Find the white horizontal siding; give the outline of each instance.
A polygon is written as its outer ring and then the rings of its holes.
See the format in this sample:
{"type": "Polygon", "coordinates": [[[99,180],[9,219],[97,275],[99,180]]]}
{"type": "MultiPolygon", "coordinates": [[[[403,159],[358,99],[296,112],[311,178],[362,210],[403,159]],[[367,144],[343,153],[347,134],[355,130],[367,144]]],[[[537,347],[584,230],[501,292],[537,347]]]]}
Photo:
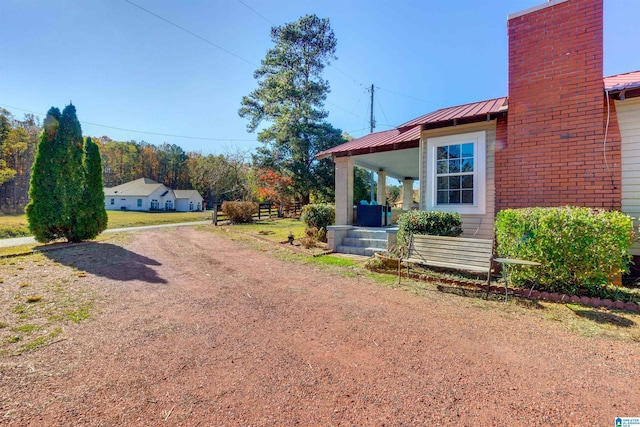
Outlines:
{"type": "MultiPolygon", "coordinates": [[[[462,215],[462,222],[463,232],[462,237],[469,237],[487,239],[493,239],[494,231],[495,203],[495,159],[496,121],[494,121],[463,125],[432,130],[424,131],[421,136],[423,141],[429,138],[482,131],[486,131],[486,212],[482,215],[474,215],[468,214],[462,215]]],[[[426,168],[427,164],[426,153],[424,150],[424,144],[421,144],[421,158],[420,195],[420,209],[424,209],[426,197],[426,168]]]]}
{"type": "MultiPolygon", "coordinates": [[[[622,141],[622,211],[634,218],[634,227],[636,231],[638,230],[640,214],[640,98],[634,98],[621,101],[616,101],[616,108],[618,120],[622,141]]],[[[636,242],[630,251],[634,255],[640,256],[640,243],[636,242]]]]}

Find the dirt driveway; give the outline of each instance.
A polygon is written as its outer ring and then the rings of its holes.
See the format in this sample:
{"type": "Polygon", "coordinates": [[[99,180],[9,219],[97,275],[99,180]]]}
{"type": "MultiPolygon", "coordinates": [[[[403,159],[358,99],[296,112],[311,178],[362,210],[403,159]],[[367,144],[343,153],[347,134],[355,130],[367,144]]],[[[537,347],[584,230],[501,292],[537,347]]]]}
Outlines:
{"type": "MultiPolygon", "coordinates": [[[[344,277],[321,268],[284,262],[255,247],[223,238],[208,231],[189,227],[132,233],[119,243],[97,243],[49,253],[46,277],[80,271],[77,281],[94,289],[101,296],[90,319],[65,326],[62,339],[49,346],[0,360],[0,425],[132,426],[423,426],[446,425],[481,426],[613,426],[615,416],[640,416],[640,343],[581,337],[552,322],[528,314],[528,309],[496,302],[488,310],[485,302],[437,292],[422,296],[378,286],[364,276],[344,277]]],[[[42,273],[24,268],[6,280],[19,280],[42,273]]]]}

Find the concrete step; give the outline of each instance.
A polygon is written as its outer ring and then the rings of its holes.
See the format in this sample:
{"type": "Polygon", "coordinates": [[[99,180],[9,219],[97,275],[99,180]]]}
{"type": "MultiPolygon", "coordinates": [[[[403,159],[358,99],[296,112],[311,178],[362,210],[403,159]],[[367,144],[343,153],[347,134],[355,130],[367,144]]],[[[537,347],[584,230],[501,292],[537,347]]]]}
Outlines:
{"type": "Polygon", "coordinates": [[[387,240],[387,234],[385,230],[375,229],[355,228],[347,231],[347,237],[352,238],[377,239],[387,240]]]}
{"type": "Polygon", "coordinates": [[[373,256],[373,254],[377,252],[382,253],[386,253],[386,249],[374,247],[351,246],[339,245],[337,248],[336,252],[341,253],[357,255],[364,256],[373,256]]]}
{"type": "Polygon", "coordinates": [[[375,239],[367,238],[351,237],[343,238],[342,243],[343,246],[369,247],[373,247],[377,248],[386,249],[387,243],[387,239],[375,239]]]}

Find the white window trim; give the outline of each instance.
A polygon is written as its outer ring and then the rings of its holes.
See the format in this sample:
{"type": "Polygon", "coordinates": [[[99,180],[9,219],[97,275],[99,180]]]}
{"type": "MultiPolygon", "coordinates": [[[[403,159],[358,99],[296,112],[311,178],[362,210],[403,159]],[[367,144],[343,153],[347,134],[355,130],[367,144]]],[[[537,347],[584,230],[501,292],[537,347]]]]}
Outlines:
{"type": "Polygon", "coordinates": [[[486,214],[486,131],[479,131],[470,133],[460,134],[429,138],[426,141],[426,152],[427,156],[426,169],[426,210],[433,211],[457,212],[461,214],[486,214]],[[447,145],[460,144],[474,142],[474,204],[437,204],[436,173],[436,155],[437,147],[447,145]]]}

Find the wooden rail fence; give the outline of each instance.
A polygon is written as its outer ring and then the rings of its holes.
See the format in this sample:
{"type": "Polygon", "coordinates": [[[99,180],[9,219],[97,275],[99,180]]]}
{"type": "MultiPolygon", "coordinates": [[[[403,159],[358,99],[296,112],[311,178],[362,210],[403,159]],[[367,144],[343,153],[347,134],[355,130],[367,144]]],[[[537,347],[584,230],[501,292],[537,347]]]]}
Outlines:
{"type": "MultiPolygon", "coordinates": [[[[274,203],[263,203],[259,205],[257,213],[253,214],[254,220],[260,220],[264,218],[271,218],[279,216],[279,205],[274,203]]],[[[212,207],[212,221],[215,226],[220,221],[225,221],[229,219],[226,214],[222,210],[222,203],[214,203],[212,207]]],[[[285,216],[296,216],[300,214],[302,206],[300,202],[296,202],[292,204],[284,206],[281,213],[285,216]]]]}

